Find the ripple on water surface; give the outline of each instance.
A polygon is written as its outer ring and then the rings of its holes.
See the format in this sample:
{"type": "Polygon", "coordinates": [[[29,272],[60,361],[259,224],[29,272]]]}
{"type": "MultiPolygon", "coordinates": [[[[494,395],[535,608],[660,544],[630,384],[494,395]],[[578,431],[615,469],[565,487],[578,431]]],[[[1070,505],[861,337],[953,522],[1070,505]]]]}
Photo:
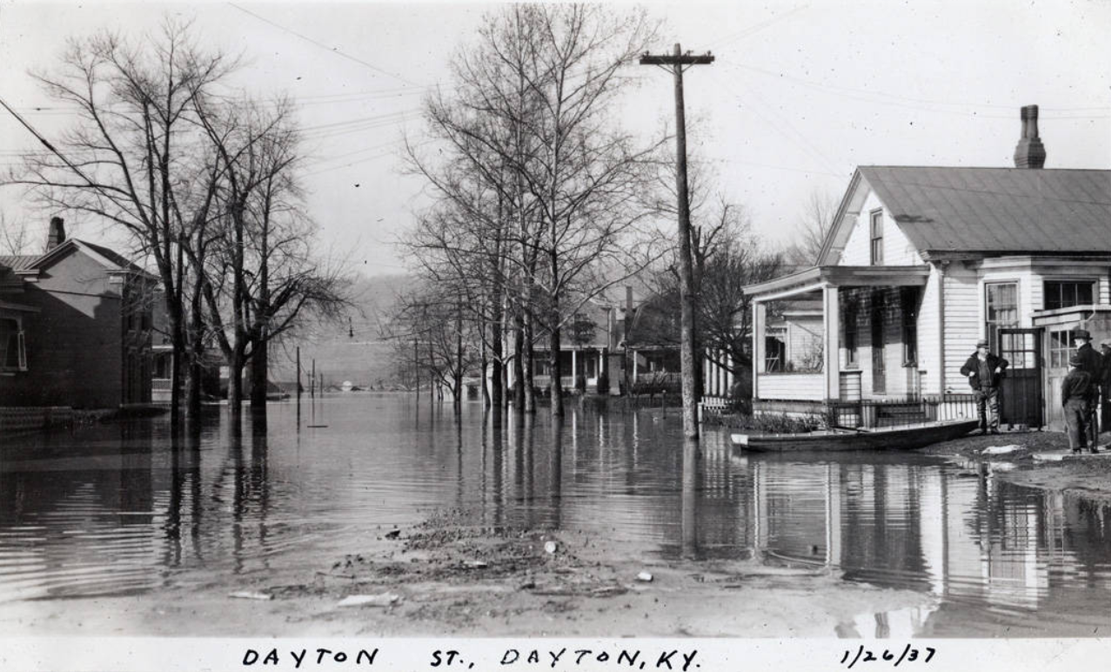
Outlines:
{"type": "Polygon", "coordinates": [[[1040,621],[1075,629],[1111,627],[1107,604],[1111,582],[1111,510],[1085,498],[1047,494],[973,475],[938,460],[916,455],[761,456],[735,454],[722,435],[708,431],[697,455],[684,449],[675,411],[568,404],[568,416],[556,427],[546,412],[524,419],[508,414],[497,427],[471,404],[456,418],[449,407],[433,409],[400,395],[347,395],[303,405],[299,423],[294,403],[273,404],[267,431],[234,437],[216,416],[197,442],[169,440],[163,419],[79,428],[73,432],[20,438],[0,453],[0,601],[146,593],[177,588],[226,592],[245,574],[285,572],[307,577],[348,553],[361,553],[387,529],[419,523],[438,510],[459,509],[483,526],[549,529],[600,535],[632,554],[647,553],[686,562],[758,559],[767,563],[829,568],[848,580],[914,590],[936,598],[936,610],[870,616],[837,626],[837,633],[992,634],[1004,631],[1037,634],[1040,621]]]}

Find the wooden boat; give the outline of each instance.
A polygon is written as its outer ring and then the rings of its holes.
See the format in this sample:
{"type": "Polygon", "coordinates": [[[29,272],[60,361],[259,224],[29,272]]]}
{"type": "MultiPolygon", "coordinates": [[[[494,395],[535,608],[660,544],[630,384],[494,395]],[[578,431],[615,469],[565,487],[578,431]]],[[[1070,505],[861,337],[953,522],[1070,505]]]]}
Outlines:
{"type": "Polygon", "coordinates": [[[731,434],[732,443],[748,452],[812,452],[874,450],[893,451],[914,449],[964,436],[979,425],[978,420],[970,419],[954,420],[869,429],[838,428],[798,434],[731,434]]]}

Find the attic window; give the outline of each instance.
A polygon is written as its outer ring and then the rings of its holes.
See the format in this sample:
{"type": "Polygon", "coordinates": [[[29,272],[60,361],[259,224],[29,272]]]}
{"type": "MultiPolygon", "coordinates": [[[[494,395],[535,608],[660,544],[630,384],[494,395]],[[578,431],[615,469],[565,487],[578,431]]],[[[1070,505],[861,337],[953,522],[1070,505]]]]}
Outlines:
{"type": "Polygon", "coordinates": [[[882,210],[877,210],[870,213],[870,239],[871,243],[870,252],[870,261],[871,265],[883,265],[883,223],[882,210]]]}
{"type": "Polygon", "coordinates": [[[0,318],[0,371],[6,372],[27,371],[25,347],[25,340],[20,321],[16,318],[0,318]]]}

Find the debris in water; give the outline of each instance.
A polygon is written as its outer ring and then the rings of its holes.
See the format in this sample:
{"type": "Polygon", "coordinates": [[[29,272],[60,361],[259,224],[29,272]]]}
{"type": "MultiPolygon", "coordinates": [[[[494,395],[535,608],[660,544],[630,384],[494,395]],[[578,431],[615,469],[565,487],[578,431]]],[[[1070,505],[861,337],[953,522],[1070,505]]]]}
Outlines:
{"type": "Polygon", "coordinates": [[[653,582],[653,575],[647,571],[643,571],[637,574],[636,580],[642,582],[653,582]]]}
{"type": "Polygon", "coordinates": [[[469,569],[478,569],[485,568],[489,565],[487,562],[480,560],[469,560],[464,562],[464,566],[469,569]]]}
{"type": "Polygon", "coordinates": [[[375,595],[352,595],[345,598],[339,602],[337,606],[343,607],[352,606],[364,606],[387,607],[400,602],[400,596],[393,593],[384,593],[375,595]]]}
{"type": "Polygon", "coordinates": [[[557,550],[557,545],[555,541],[547,541],[544,545],[545,552],[551,555],[555,554],[557,550]]]}
{"type": "Polygon", "coordinates": [[[401,531],[400,529],[395,529],[385,534],[385,539],[396,539],[400,537],[401,531]]]}
{"type": "Polygon", "coordinates": [[[1036,461],[1044,461],[1048,462],[1053,461],[1062,461],[1065,456],[1065,452],[1046,452],[1042,453],[1035,453],[1032,458],[1036,461]]]}
{"type": "Polygon", "coordinates": [[[263,593],[247,591],[238,591],[229,594],[229,597],[234,598],[268,601],[273,599],[273,595],[263,593]]]}

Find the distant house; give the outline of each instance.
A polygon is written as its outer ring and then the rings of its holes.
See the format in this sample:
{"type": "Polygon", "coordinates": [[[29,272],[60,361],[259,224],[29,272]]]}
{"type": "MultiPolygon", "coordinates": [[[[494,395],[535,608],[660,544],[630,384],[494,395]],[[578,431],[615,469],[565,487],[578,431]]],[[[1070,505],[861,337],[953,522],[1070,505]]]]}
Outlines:
{"type": "Polygon", "coordinates": [[[53,217],[45,254],[0,257],[0,407],[67,406],[77,408],[110,408],[151,402],[151,303],[155,278],[110,249],[75,239],[65,239],[63,219],[53,217]]]}
{"type": "MultiPolygon", "coordinates": [[[[577,377],[582,377],[589,391],[594,392],[603,372],[608,379],[608,394],[617,395],[625,392],[626,376],[634,392],[678,383],[679,367],[678,345],[671,338],[661,337],[667,327],[658,323],[662,320],[656,296],[638,296],[632,287],[626,287],[623,303],[604,293],[586,302],[572,319],[561,329],[560,362],[562,387],[566,390],[574,389],[577,377]]],[[[550,381],[550,356],[545,342],[539,342],[534,349],[534,384],[542,390],[548,388],[550,381]]],[[[509,368],[509,386],[514,386],[513,369],[509,368]]]]}
{"type": "Polygon", "coordinates": [[[1085,327],[1098,339],[1111,336],[1111,170],[1044,169],[1045,151],[1037,131],[1037,106],[1022,109],[1022,132],[1012,169],[905,166],[860,166],[853,176],[826,239],[817,266],[746,288],[754,303],[754,411],[794,413],[825,412],[831,405],[856,405],[855,422],[866,422],[870,407],[910,400],[928,401],[930,417],[967,412],[968,381],[958,372],[979,338],[988,338],[993,349],[1012,363],[1002,391],[1005,423],[1060,427],[1059,381],[1066,371],[1072,328],[1085,327]],[[803,333],[821,334],[817,340],[798,337],[803,333]]]}

